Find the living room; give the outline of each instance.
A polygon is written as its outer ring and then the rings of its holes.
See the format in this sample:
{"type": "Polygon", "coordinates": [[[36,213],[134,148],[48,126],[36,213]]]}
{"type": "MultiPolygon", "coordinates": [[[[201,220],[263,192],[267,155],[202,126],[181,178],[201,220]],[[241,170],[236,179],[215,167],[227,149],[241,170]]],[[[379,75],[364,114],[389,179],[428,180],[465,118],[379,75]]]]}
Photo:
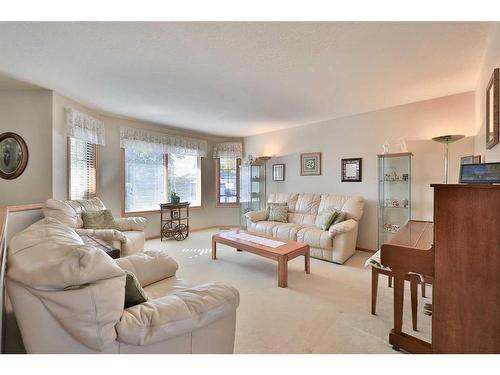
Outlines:
{"type": "MultiPolygon", "coordinates": [[[[228,16],[234,23],[208,16],[199,22],[184,22],[195,18],[127,22],[77,22],[63,14],[56,22],[28,22],[17,16],[0,21],[0,150],[1,352],[0,362],[11,354],[413,354],[498,354],[500,350],[500,299],[496,291],[500,276],[499,229],[500,181],[499,109],[500,24],[483,15],[480,23],[463,15],[453,22],[414,22],[374,17],[361,21],[314,21],[323,17],[270,22],[228,16]]],[[[32,21],[54,19],[34,14],[32,21]]]]}

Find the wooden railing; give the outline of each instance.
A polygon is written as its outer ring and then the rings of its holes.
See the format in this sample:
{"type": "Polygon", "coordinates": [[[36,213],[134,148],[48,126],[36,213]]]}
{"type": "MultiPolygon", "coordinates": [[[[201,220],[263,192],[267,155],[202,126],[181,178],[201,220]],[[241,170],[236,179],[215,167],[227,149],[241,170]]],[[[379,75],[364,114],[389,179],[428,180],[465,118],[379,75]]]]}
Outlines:
{"type": "Polygon", "coordinates": [[[5,343],[5,331],[6,327],[5,322],[6,317],[5,314],[5,282],[4,284],[6,267],[7,249],[7,241],[6,237],[8,214],[12,212],[28,211],[40,209],[43,207],[44,203],[38,203],[34,204],[19,205],[5,206],[0,206],[0,353],[4,353],[5,343]]]}

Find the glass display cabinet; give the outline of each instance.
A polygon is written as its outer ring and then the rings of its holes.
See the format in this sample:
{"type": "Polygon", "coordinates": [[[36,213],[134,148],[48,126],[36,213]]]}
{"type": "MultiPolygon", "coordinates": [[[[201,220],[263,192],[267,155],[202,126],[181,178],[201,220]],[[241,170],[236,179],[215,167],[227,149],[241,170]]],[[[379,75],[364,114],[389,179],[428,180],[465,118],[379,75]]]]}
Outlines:
{"type": "Polygon", "coordinates": [[[266,160],[260,159],[242,162],[240,166],[240,224],[242,228],[246,228],[246,223],[245,212],[254,211],[265,209],[266,191],[265,193],[266,175],[266,160]]]}
{"type": "Polygon", "coordinates": [[[411,173],[412,153],[406,152],[404,153],[382,154],[378,156],[378,249],[380,249],[382,244],[387,243],[395,233],[411,219],[411,173]]]}

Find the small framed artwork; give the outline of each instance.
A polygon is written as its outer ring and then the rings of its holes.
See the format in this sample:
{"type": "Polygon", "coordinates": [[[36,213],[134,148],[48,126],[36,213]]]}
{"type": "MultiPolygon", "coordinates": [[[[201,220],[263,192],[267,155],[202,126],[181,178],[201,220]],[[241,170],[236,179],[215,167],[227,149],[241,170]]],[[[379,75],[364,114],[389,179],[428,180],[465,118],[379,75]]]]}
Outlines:
{"type": "Polygon", "coordinates": [[[341,167],[342,173],[342,177],[341,182],[362,182],[362,158],[350,158],[348,159],[342,159],[342,163],[341,167]]]}
{"type": "Polygon", "coordinates": [[[174,219],[178,219],[180,218],[179,213],[179,211],[177,210],[171,210],[171,218],[174,219]]]}
{"type": "Polygon", "coordinates": [[[499,86],[499,68],[495,68],[493,72],[492,76],[488,84],[486,91],[486,148],[490,149],[499,143],[499,107],[500,103],[499,86]]]}
{"type": "Polygon", "coordinates": [[[284,181],[285,179],[285,164],[273,164],[273,181],[284,181]]]}
{"type": "Polygon", "coordinates": [[[0,134],[0,177],[4,179],[14,179],[20,176],[24,171],[28,162],[28,149],[26,144],[22,137],[17,134],[9,132],[0,134]]]}
{"type": "Polygon", "coordinates": [[[314,153],[304,153],[300,155],[301,161],[301,171],[300,169],[301,176],[321,175],[321,152],[316,152],[314,153]]]}
{"type": "Polygon", "coordinates": [[[468,156],[465,156],[460,158],[460,163],[461,165],[468,164],[473,164],[474,162],[474,156],[472,155],[468,156]]]}

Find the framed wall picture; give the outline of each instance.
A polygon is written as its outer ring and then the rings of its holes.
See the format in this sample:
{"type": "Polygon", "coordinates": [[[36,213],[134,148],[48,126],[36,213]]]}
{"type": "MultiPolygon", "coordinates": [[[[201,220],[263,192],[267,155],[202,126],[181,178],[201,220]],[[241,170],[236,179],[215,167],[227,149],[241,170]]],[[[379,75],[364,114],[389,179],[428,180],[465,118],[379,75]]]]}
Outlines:
{"type": "Polygon", "coordinates": [[[321,175],[321,152],[317,152],[313,153],[304,153],[300,155],[301,161],[301,171],[300,169],[301,176],[317,175],[321,175]]]}
{"type": "Polygon", "coordinates": [[[341,166],[342,173],[342,177],[341,182],[362,182],[362,158],[350,158],[348,159],[342,159],[341,166]]]}
{"type": "Polygon", "coordinates": [[[486,148],[490,149],[496,145],[499,141],[499,106],[500,102],[499,87],[499,68],[495,68],[493,72],[492,76],[488,84],[486,91],[486,148]]]}
{"type": "Polygon", "coordinates": [[[28,162],[28,149],[26,144],[22,137],[17,134],[9,132],[0,134],[0,177],[4,179],[14,179],[20,176],[24,171],[28,162]]]}
{"type": "Polygon", "coordinates": [[[285,179],[285,164],[273,164],[273,181],[284,181],[285,179]]]}
{"type": "Polygon", "coordinates": [[[472,155],[468,156],[465,156],[460,158],[460,163],[461,165],[468,164],[473,164],[474,162],[474,156],[472,155]]]}

